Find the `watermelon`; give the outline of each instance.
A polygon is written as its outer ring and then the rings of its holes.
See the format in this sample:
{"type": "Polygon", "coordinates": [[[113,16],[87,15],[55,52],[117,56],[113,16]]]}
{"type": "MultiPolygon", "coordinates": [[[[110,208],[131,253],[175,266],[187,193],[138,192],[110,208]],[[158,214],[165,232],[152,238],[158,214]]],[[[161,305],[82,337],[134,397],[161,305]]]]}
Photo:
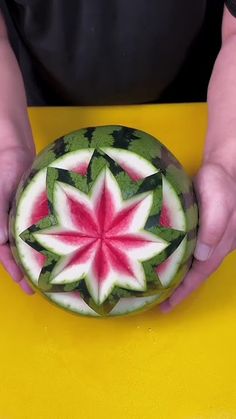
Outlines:
{"type": "Polygon", "coordinates": [[[21,267],[32,286],[50,301],[65,309],[78,314],[98,317],[124,315],[148,308],[165,300],[182,281],[191,264],[196,241],[198,218],[198,211],[192,183],[180,164],[167,148],[152,136],[139,130],[121,126],[101,126],[81,129],[58,139],[39,154],[29,172],[25,174],[19,186],[10,215],[11,249],[17,262],[21,267]]]}

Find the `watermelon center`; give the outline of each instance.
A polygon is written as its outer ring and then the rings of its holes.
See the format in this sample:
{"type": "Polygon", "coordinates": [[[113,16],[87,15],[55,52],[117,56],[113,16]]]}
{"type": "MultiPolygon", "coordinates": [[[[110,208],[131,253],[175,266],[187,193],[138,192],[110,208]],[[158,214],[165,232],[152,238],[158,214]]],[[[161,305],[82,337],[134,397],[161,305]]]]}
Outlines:
{"type": "MultiPolygon", "coordinates": [[[[34,234],[36,241],[47,250],[52,249],[53,253],[61,256],[62,260],[56,269],[52,272],[51,283],[56,284],[66,283],[77,281],[82,277],[87,277],[89,291],[94,299],[99,305],[105,300],[115,285],[136,290],[145,290],[145,276],[141,261],[148,260],[161,252],[168,246],[167,242],[156,235],[143,229],[153,204],[153,192],[146,192],[135,196],[131,199],[123,201],[119,186],[109,169],[105,168],[98,176],[92,188],[90,196],[71,186],[56,180],[54,187],[54,209],[57,215],[58,225],[34,234]]],[[[41,197],[39,208],[43,209],[41,216],[46,209],[44,202],[46,197],[41,197]]],[[[39,212],[37,208],[35,218],[39,217],[39,212]]]]}

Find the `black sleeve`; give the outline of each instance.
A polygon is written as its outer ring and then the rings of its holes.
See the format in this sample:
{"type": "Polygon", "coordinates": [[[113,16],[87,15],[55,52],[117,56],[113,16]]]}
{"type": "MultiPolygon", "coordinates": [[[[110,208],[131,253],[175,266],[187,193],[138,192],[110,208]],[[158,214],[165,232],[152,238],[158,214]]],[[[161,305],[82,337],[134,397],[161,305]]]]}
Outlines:
{"type": "Polygon", "coordinates": [[[232,15],[236,17],[236,0],[226,0],[225,2],[228,9],[232,14],[232,15]]]}

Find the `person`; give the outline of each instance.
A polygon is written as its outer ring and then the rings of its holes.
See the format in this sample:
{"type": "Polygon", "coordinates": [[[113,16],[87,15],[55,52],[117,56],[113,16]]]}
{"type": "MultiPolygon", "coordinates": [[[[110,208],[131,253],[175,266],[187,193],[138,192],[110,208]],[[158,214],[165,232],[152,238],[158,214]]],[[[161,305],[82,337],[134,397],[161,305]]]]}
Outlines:
{"type": "MultiPolygon", "coordinates": [[[[0,165],[1,169],[0,186],[0,257],[3,264],[12,277],[28,293],[32,292],[23,277],[22,273],[15,264],[8,245],[8,211],[20,177],[33,161],[35,152],[31,129],[27,113],[27,105],[92,105],[158,102],[162,94],[175,78],[203,22],[207,0],[192,1],[158,0],[128,2],[124,0],[82,0],[69,2],[48,0],[44,6],[42,0],[0,0],[0,127],[0,165]]],[[[182,284],[162,306],[162,310],[168,312],[217,269],[227,254],[236,247],[236,29],[236,0],[225,0],[222,28],[222,45],[214,66],[208,89],[209,119],[202,165],[195,179],[195,185],[200,205],[200,227],[193,265],[182,284]]]]}

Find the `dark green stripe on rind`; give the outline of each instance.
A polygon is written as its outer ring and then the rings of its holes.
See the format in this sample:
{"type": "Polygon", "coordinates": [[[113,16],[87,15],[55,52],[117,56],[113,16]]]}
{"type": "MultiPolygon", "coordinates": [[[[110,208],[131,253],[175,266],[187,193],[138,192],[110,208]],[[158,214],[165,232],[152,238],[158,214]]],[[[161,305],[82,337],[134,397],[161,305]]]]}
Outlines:
{"type": "Polygon", "coordinates": [[[139,138],[135,135],[135,130],[132,128],[120,126],[116,126],[118,127],[113,127],[112,135],[114,139],[113,147],[127,149],[129,149],[131,142],[139,138]]]}

